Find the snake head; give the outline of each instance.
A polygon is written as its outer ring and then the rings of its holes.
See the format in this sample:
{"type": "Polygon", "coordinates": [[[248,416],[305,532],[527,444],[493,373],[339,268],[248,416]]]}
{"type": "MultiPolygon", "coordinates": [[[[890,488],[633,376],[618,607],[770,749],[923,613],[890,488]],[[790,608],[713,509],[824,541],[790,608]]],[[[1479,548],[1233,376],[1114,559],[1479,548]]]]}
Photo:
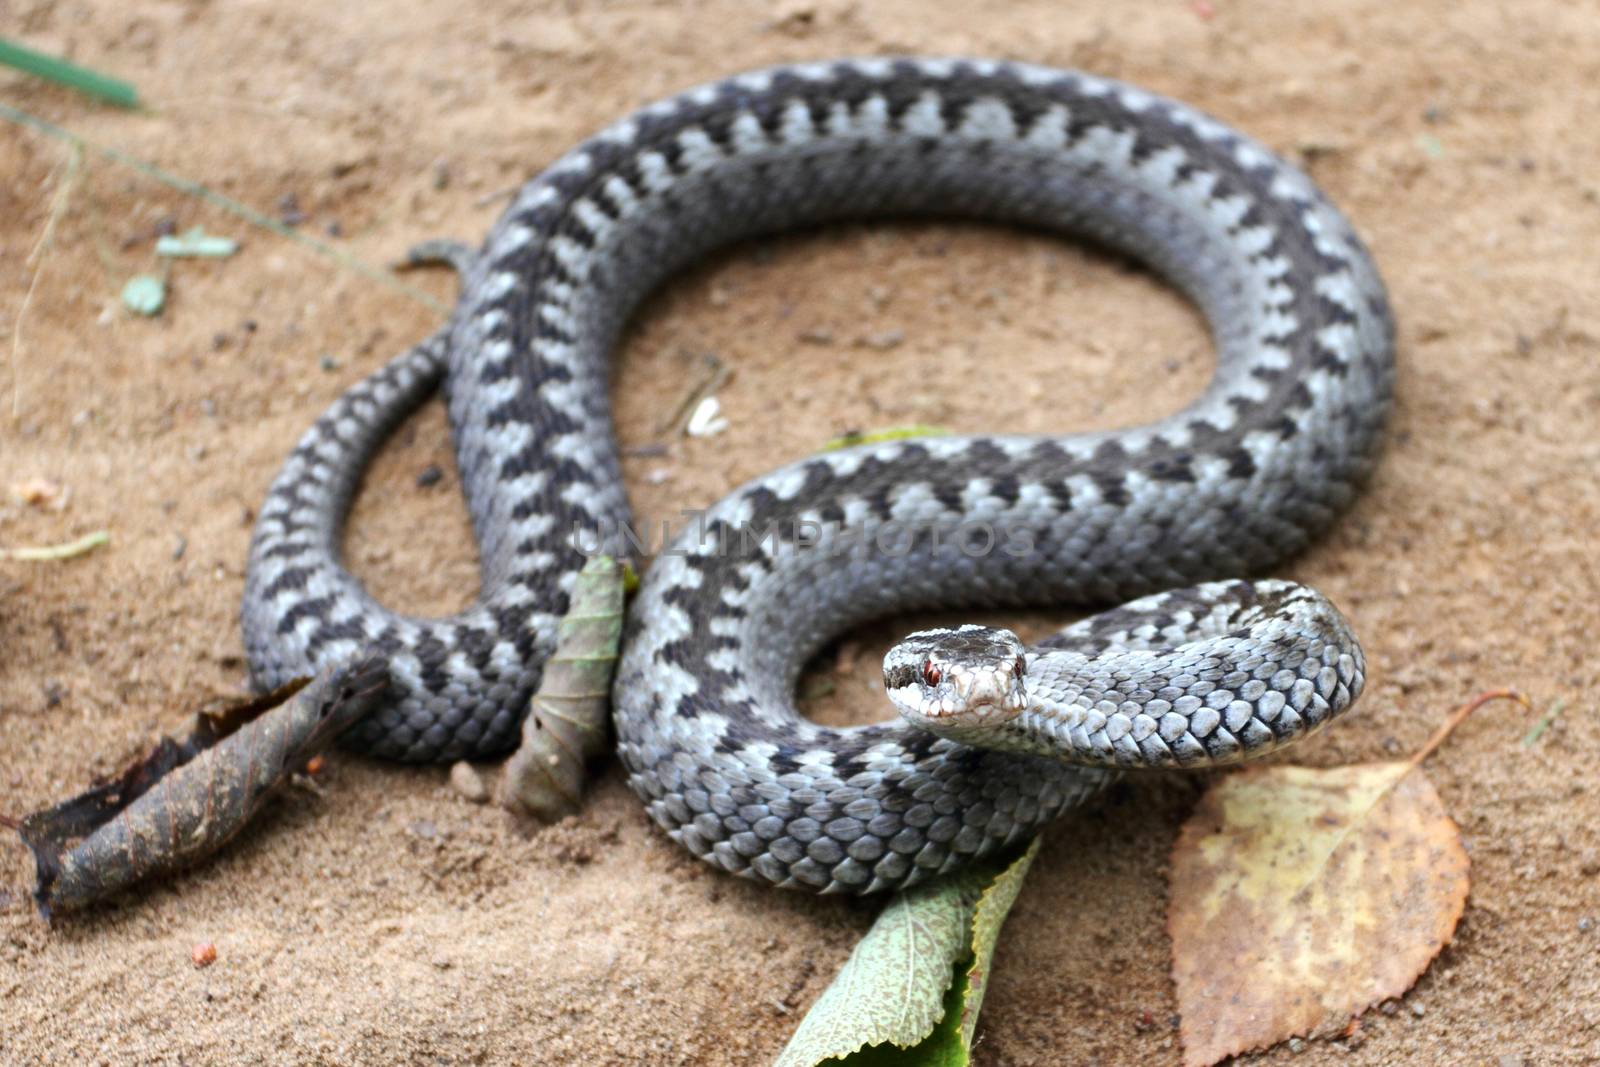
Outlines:
{"type": "Polygon", "coordinates": [[[968,624],[954,629],[935,629],[912,634],[891,649],[884,659],[884,687],[900,715],[913,725],[956,740],[968,740],[1016,717],[1026,705],[1025,678],[1027,663],[1023,642],[1012,631],[968,624]]]}

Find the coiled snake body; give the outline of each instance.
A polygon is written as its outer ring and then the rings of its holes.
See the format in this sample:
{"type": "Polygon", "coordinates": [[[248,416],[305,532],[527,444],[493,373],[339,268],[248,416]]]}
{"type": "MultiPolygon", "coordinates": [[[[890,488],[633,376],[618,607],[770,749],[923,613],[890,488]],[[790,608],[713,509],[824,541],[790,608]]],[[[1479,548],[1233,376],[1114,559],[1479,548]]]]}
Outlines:
{"type": "Polygon", "coordinates": [[[438,334],[351,389],[304,437],[272,487],[253,540],[242,616],[254,680],[268,686],[373,645],[391,658],[396,698],[351,733],[356,746],[413,762],[491,754],[510,746],[588,544],[614,536],[628,520],[607,396],[607,358],[633,306],[662,279],[709,249],[753,235],[842,218],[937,215],[999,220],[1081,235],[1139,258],[1187,293],[1208,317],[1218,353],[1216,377],[1182,413],[1136,429],[1088,435],[946,437],[863,445],[798,461],[735,490],[650,567],[630,611],[613,703],[620,753],[632,786],[675,839],[726,870],[785,886],[857,893],[904,886],[1020,839],[1097,790],[1117,768],[1231,761],[1308,732],[1348,705],[1362,686],[1362,655],[1337,611],[1317,594],[1286,582],[1209,581],[1256,572],[1299,550],[1347,504],[1372,463],[1392,386],[1392,329],[1381,280],[1349,225],[1302,174],[1238,133],[1180,104],[1084,74],[994,61],[873,59],[773,68],[718,82],[647,107],[583,143],[526,185],[470,261],[456,313],[438,334]],[[341,524],[363,467],[383,438],[442,378],[481,563],[481,596],[465,613],[438,621],[396,616],[373,601],[338,561],[341,524]],[[827,729],[797,716],[792,691],[809,655],[850,625],[894,611],[1115,602],[1141,596],[1025,652],[1007,632],[973,629],[913,636],[886,660],[886,687],[907,722],[827,729]],[[974,528],[1004,542],[973,552],[974,528]]]}

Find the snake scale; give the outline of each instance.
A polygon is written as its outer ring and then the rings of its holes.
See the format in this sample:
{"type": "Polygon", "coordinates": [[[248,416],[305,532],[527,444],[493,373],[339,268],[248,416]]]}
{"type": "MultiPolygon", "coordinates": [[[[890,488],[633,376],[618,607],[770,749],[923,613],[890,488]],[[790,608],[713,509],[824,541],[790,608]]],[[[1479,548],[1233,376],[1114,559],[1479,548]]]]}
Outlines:
{"type": "Polygon", "coordinates": [[[802,459],[734,490],[652,562],[629,613],[613,700],[618,749],[631,786],[674,839],[723,869],[784,887],[863,893],[906,886],[1023,839],[1129,767],[1211,765],[1267,750],[1325,723],[1359,694],[1362,656],[1341,615],[1315,592],[1287,582],[1241,580],[1296,553],[1349,503],[1374,462],[1393,383],[1393,327],[1382,282],[1352,227],[1303,174],[1244,136],[1184,105],[1093,75],[999,61],[876,58],[776,67],[722,80],[641,109],[576,147],[523,187],[476,254],[458,256],[463,294],[441,331],[350,389],[303,437],[270,490],[252,542],[242,619],[254,682],[269,686],[373,646],[392,661],[394,697],[347,735],[353,746],[410,762],[484,756],[510,747],[589,542],[614,541],[629,519],[608,403],[608,358],[633,308],[657,284],[709,250],[744,238],[837,220],[913,216],[982,219],[1080,236],[1142,261],[1189,296],[1208,318],[1218,367],[1204,395],[1177,415],[1126,431],[1060,436],[957,436],[872,443],[802,459]],[[442,381],[480,558],[481,594],[457,617],[421,620],[385,611],[340,564],[341,527],[362,471],[383,438],[442,381]],[[974,627],[914,635],[886,658],[885,687],[906,721],[830,730],[800,717],[792,695],[809,656],[850,626],[891,612],[1120,603],[1029,650],[1007,632],[974,627]]]}

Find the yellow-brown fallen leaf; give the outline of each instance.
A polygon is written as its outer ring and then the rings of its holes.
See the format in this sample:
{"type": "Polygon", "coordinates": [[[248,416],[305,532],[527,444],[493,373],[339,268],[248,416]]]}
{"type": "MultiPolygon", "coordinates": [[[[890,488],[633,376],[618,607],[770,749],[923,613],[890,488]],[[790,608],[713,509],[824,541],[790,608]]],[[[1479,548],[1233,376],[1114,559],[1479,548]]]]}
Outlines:
{"type": "Polygon", "coordinates": [[[1287,766],[1251,769],[1227,777],[1207,792],[1183,828],[1172,854],[1168,919],[1185,1066],[1197,1067],[1297,1036],[1332,1036],[1377,1002],[1404,994],[1449,941],[1465,906],[1469,863],[1456,826],[1418,764],[1468,712],[1487,700],[1516,694],[1496,691],[1464,705],[1412,759],[1321,770],[1287,766]]]}

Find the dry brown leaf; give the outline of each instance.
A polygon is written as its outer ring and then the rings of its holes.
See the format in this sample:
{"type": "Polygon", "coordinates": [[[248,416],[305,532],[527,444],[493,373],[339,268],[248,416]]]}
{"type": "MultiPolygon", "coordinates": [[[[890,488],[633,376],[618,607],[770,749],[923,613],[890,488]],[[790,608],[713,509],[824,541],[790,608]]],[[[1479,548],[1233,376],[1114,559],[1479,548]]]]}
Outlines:
{"type": "Polygon", "coordinates": [[[610,752],[610,687],[620,648],[627,567],[608,556],[595,556],[587,562],[573,587],[569,609],[559,624],[555,648],[547,662],[522,727],[522,741],[517,751],[507,760],[499,791],[499,802],[511,811],[549,823],[579,810],[594,761],[610,752]]]}
{"type": "Polygon", "coordinates": [[[1180,834],[1173,854],[1169,919],[1185,1067],[1199,1067],[1298,1035],[1327,1036],[1338,1033],[1367,1008],[1405,992],[1449,941],[1465,905],[1469,864],[1457,829],[1425,775],[1410,760],[1320,770],[1287,766],[1252,769],[1230,776],[1208,791],[1180,834]]]}
{"type": "Polygon", "coordinates": [[[264,696],[212,713],[200,713],[187,739],[165,738],[116,777],[54,806],[17,820],[0,816],[0,824],[14,829],[33,853],[38,874],[34,898],[44,918],[80,908],[149,877],[194,864],[229,842],[305,761],[369,711],[389,684],[388,663],[378,655],[364,652],[308,681],[294,682],[264,696]]]}

